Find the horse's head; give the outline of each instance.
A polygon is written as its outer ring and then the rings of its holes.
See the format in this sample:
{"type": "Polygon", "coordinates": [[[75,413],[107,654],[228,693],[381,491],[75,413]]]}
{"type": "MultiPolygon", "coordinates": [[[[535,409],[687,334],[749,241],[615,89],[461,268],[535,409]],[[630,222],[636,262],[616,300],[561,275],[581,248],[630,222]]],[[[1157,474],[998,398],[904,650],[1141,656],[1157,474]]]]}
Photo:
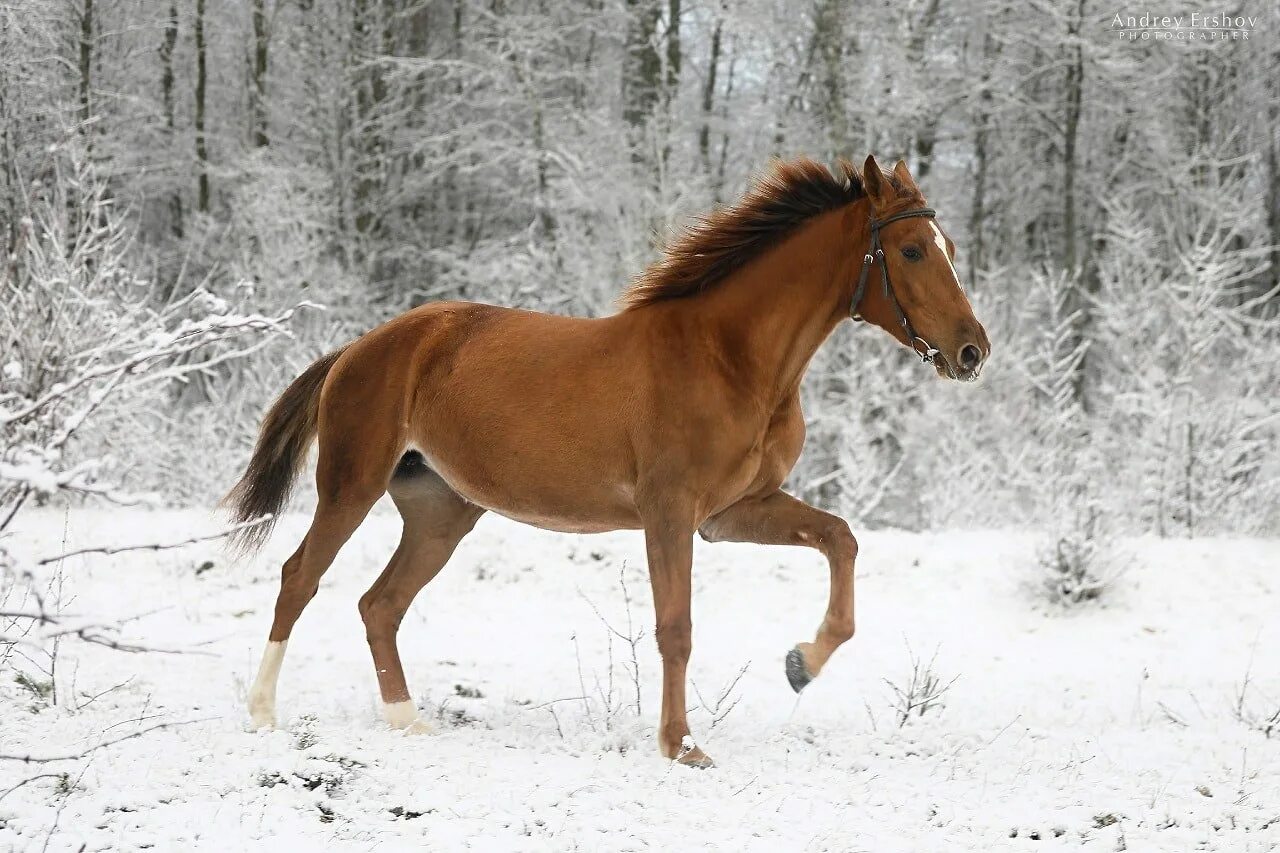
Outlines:
{"type": "Polygon", "coordinates": [[[861,286],[856,283],[851,306],[854,314],[882,328],[934,364],[940,376],[969,380],[976,379],[990,352],[990,343],[982,325],[978,321],[958,279],[954,264],[955,246],[938,224],[903,161],[899,161],[889,177],[869,155],[861,178],[870,206],[870,220],[851,223],[856,233],[869,235],[868,262],[858,264],[861,286]]]}

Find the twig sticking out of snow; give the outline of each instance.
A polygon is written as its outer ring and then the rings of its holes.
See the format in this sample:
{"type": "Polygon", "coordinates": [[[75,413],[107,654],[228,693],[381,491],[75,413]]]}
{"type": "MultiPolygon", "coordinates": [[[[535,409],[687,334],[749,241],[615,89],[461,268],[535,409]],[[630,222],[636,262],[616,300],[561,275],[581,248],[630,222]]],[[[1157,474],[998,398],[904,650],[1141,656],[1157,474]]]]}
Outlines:
{"type": "Polygon", "coordinates": [[[1261,733],[1269,740],[1273,734],[1280,734],[1280,703],[1263,694],[1254,684],[1252,678],[1253,657],[1256,647],[1256,641],[1250,651],[1249,660],[1241,683],[1237,691],[1232,707],[1232,713],[1235,719],[1249,728],[1261,733]],[[1251,693],[1255,694],[1262,701],[1264,710],[1259,711],[1251,693]]]}
{"type": "Polygon", "coordinates": [[[692,682],[692,686],[701,708],[711,716],[711,722],[707,730],[709,734],[729,715],[741,700],[741,694],[735,694],[737,686],[751,665],[749,661],[740,668],[736,674],[721,691],[714,703],[708,703],[702,695],[696,682],[692,682]]]}
{"type": "MultiPolygon", "coordinates": [[[[191,651],[182,649],[168,649],[120,641],[114,634],[125,620],[114,623],[106,623],[92,619],[78,619],[49,608],[43,596],[33,588],[29,592],[36,605],[30,609],[0,609],[0,617],[8,626],[8,630],[0,631],[0,645],[20,645],[42,649],[45,642],[66,637],[74,637],[85,642],[124,652],[143,652],[182,653],[191,651]],[[25,627],[15,631],[20,624],[25,627]]],[[[224,538],[244,529],[265,523],[271,516],[264,517],[233,525],[214,533],[169,543],[145,543],[122,546],[100,546],[84,548],[37,560],[36,567],[59,563],[69,557],[94,553],[108,555],[139,550],[157,551],[174,549],[193,544],[224,538]]],[[[25,579],[30,583],[33,578],[28,572],[25,579]]]]}
{"type": "Polygon", "coordinates": [[[619,568],[618,580],[625,609],[626,623],[626,631],[624,632],[614,627],[603,615],[595,603],[579,589],[578,593],[589,606],[606,629],[610,638],[609,648],[610,656],[609,669],[607,674],[608,688],[602,688],[597,681],[597,691],[604,703],[607,716],[613,716],[613,670],[612,637],[616,637],[628,645],[631,660],[623,663],[629,666],[634,698],[633,709],[638,718],[642,713],[638,647],[645,635],[644,630],[635,628],[632,610],[632,599],[625,578],[626,565],[625,560],[619,568]]]}
{"type": "Polygon", "coordinates": [[[35,610],[0,610],[0,618],[12,623],[23,622],[42,630],[28,630],[17,634],[0,632],[0,645],[11,644],[43,649],[44,642],[69,637],[117,651],[134,653],[149,652],[169,654],[201,654],[192,649],[167,648],[123,641],[113,635],[124,621],[110,623],[86,619],[80,620],[57,613],[39,609],[35,610]]]}
{"type": "Polygon", "coordinates": [[[38,560],[38,565],[45,565],[63,560],[71,557],[94,553],[112,555],[130,551],[146,550],[153,551],[169,550],[203,542],[217,540],[231,536],[243,530],[258,526],[271,520],[273,516],[268,514],[258,518],[235,524],[217,532],[201,536],[191,537],[180,541],[168,543],[145,543],[122,546],[99,546],[83,548],[38,560]]]}
{"type": "Polygon", "coordinates": [[[218,717],[204,717],[191,720],[161,722],[112,739],[102,741],[77,753],[47,756],[29,755],[14,755],[0,754],[0,760],[19,762],[25,764],[71,761],[82,759],[99,750],[122,742],[137,738],[154,731],[211,721],[218,717]]]}
{"type": "Polygon", "coordinates": [[[960,676],[956,676],[945,682],[934,670],[938,651],[936,648],[930,659],[926,662],[916,657],[909,644],[907,648],[911,667],[909,678],[903,686],[888,679],[883,679],[894,694],[893,706],[900,728],[905,726],[912,716],[923,716],[929,711],[943,706],[942,698],[960,676]]]}

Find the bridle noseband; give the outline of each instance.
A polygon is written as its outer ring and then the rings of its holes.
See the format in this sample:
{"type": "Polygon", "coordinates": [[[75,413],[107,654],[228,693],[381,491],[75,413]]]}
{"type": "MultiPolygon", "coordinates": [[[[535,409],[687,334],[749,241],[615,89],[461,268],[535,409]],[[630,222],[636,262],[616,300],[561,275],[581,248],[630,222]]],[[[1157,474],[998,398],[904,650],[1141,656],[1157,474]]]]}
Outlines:
{"type": "Polygon", "coordinates": [[[873,264],[880,263],[884,295],[893,307],[912,348],[924,363],[931,363],[940,352],[916,333],[900,304],[890,284],[888,269],[879,233],[883,227],[898,220],[917,217],[936,217],[936,211],[930,208],[918,208],[900,212],[881,220],[872,219],[870,223],[871,240],[869,250],[865,256],[851,304],[850,315],[854,320],[862,320],[857,310],[865,292],[869,272],[873,264]]]}

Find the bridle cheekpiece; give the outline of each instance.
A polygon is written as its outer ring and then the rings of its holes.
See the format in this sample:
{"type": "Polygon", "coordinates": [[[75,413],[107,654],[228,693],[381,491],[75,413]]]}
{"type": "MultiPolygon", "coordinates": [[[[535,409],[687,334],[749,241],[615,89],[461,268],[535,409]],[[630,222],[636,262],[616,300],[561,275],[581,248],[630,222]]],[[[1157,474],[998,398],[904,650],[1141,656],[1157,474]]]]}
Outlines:
{"type": "Polygon", "coordinates": [[[884,296],[894,308],[911,347],[924,363],[931,363],[940,352],[916,333],[899,302],[890,284],[888,269],[880,237],[880,230],[888,224],[904,219],[919,217],[936,217],[936,211],[930,208],[917,208],[899,212],[881,220],[873,218],[870,223],[871,240],[868,253],[864,257],[858,281],[851,304],[850,315],[854,320],[862,320],[857,309],[864,295],[871,267],[878,262],[881,269],[884,296]]]}

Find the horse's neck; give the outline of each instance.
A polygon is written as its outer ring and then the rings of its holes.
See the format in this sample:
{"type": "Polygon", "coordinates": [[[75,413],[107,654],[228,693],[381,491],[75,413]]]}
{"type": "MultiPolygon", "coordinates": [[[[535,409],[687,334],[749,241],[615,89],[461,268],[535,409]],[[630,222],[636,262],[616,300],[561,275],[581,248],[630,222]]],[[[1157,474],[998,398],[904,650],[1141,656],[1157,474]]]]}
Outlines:
{"type": "Polygon", "coordinates": [[[710,318],[731,362],[767,395],[773,395],[779,403],[796,388],[811,358],[841,320],[845,318],[852,285],[854,249],[850,237],[842,233],[845,211],[837,210],[818,216],[800,227],[779,244],[699,297],[704,316],[710,318]]]}

